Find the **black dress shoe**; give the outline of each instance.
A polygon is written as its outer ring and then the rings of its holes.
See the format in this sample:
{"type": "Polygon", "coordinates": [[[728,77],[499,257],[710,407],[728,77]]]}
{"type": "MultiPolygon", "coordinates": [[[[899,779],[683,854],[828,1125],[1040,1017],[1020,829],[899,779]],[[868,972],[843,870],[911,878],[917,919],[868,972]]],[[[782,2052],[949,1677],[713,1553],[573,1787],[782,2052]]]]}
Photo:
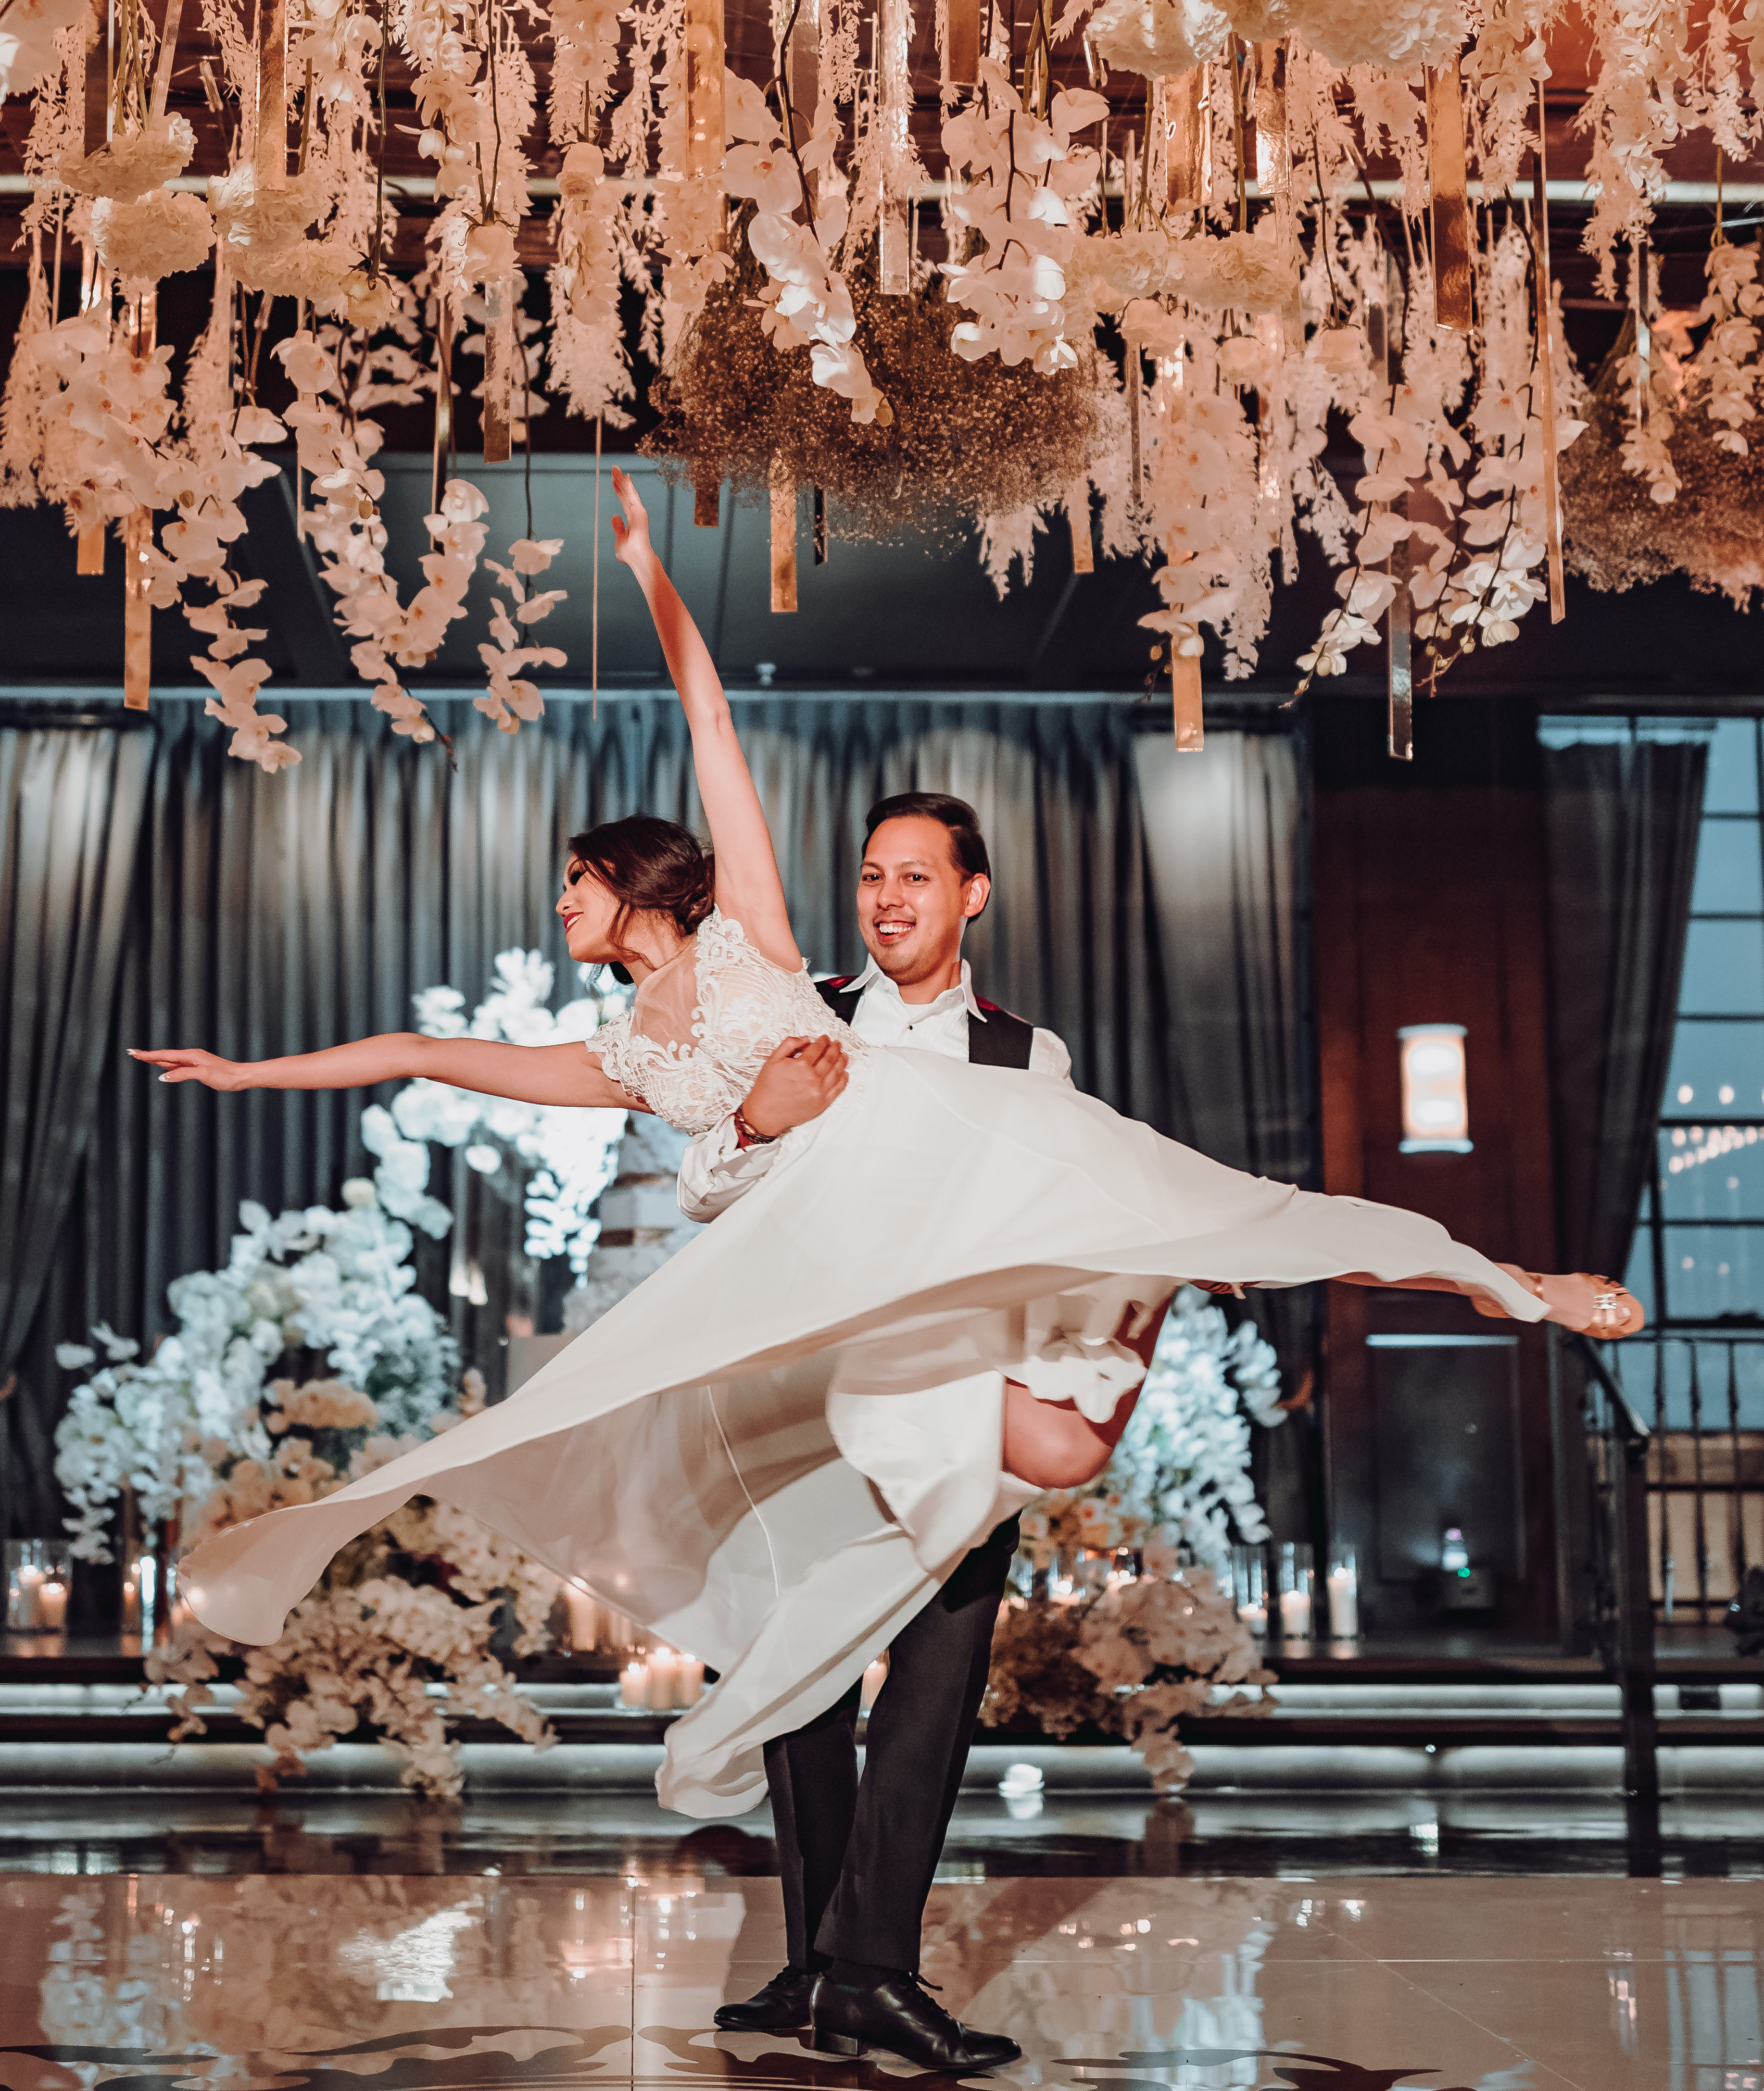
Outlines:
{"type": "Polygon", "coordinates": [[[797,2028],[811,2024],[811,1998],[816,1976],[809,1969],[786,1966],[750,1999],[719,2007],[712,2016],[717,2028],[736,2032],[764,2032],[797,2028]]]}
{"type": "Polygon", "coordinates": [[[1001,2067],[1020,2059],[1022,2050],[1012,2039],[965,2028],[926,1992],[927,1986],[918,1974],[903,1972],[878,1985],[861,1986],[838,1981],[824,1974],[815,1983],[812,2003],[812,2046],[819,2051],[850,2057],[859,2056],[872,2046],[928,2070],[967,2072],[1001,2067]]]}

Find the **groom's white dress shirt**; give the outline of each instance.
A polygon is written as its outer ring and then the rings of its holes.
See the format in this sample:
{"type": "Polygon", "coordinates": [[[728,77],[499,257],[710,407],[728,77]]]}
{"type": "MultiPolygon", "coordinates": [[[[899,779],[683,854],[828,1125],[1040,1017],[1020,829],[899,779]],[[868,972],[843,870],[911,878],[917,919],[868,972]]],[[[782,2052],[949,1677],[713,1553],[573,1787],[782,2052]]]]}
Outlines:
{"type": "MultiPolygon", "coordinates": [[[[960,982],[927,1003],[909,1003],[873,959],[843,992],[859,995],[850,1024],[858,1036],[869,1042],[936,1052],[953,1058],[969,1058],[969,1026],[988,1020],[972,988],[970,964],[962,961],[960,982]]],[[[772,1165],[779,1150],[776,1142],[740,1149],[732,1119],[691,1141],[682,1161],[678,1178],[678,1202],[686,1218],[699,1222],[712,1219],[748,1189],[772,1165]]],[[[1069,1054],[1058,1035],[1038,1027],[1034,1032],[1028,1069],[1071,1083],[1069,1054]]]]}

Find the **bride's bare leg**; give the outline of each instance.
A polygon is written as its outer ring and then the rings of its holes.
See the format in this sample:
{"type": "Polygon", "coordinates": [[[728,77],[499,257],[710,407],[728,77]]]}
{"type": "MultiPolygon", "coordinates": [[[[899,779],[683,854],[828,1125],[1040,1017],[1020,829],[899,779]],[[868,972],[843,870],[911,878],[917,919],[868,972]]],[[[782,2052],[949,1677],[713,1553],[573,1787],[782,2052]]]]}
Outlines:
{"type": "MultiPolygon", "coordinates": [[[[1590,1333],[1602,1339],[1618,1338],[1640,1331],[1645,1319],[1640,1304],[1616,1281],[1583,1273],[1568,1274],[1531,1273],[1508,1263],[1498,1266],[1542,1301],[1547,1311],[1544,1318],[1573,1330],[1590,1333]]],[[[1384,1289],[1414,1289],[1456,1294],[1469,1298],[1480,1313],[1507,1319],[1506,1311],[1489,1294],[1446,1278],[1426,1276],[1401,1279],[1383,1279],[1366,1273],[1341,1274],[1340,1282],[1384,1289]]]]}
{"type": "MultiPolygon", "coordinates": [[[[1036,1399],[1025,1384],[1006,1379],[1002,1463],[1009,1472],[1039,1488],[1075,1488],[1095,1478],[1107,1465],[1135,1408],[1139,1389],[1120,1397],[1112,1415],[1103,1423],[1091,1423],[1072,1402],[1052,1403],[1036,1399]]],[[[1129,1309],[1115,1333],[1116,1339],[1136,1354],[1147,1370],[1172,1291],[1157,1300],[1137,1337],[1129,1333],[1136,1315],[1129,1309]]]]}

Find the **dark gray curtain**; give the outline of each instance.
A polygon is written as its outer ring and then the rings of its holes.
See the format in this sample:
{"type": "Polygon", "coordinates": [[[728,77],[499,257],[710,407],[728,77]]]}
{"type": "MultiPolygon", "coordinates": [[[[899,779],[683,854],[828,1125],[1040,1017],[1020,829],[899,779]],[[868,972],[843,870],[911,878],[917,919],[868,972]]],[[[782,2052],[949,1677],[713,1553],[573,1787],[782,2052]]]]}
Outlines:
{"type": "MultiPolygon", "coordinates": [[[[1310,1171],[1310,1088],[1306,1028],[1301,1014],[1305,926],[1301,920],[1303,796],[1299,746],[1291,736],[1209,731],[1203,754],[1178,754],[1169,735],[1142,735],[1136,743],[1137,771],[1169,1012],[1167,1044],[1178,1136],[1228,1165],[1290,1183],[1303,1183],[1310,1171]]],[[[1257,1438],[1255,1464],[1258,1494],[1277,1537],[1310,1537],[1314,1520],[1313,1420],[1308,1410],[1257,1438]]],[[[1289,1399],[1298,1393],[1314,1363],[1314,1287],[1251,1292],[1247,1308],[1276,1351],[1289,1399]]]]}
{"type": "Polygon", "coordinates": [[[1553,1128],[1559,1246],[1565,1266],[1622,1277],[1653,1158],[1662,1095],[1670,1057],[1700,828],[1706,752],[1700,744],[1637,742],[1577,745],[1543,752],[1548,873],[1553,1128]]]}
{"type": "Polygon", "coordinates": [[[39,1373],[15,1374],[35,1320],[89,1141],[117,991],[152,748],[144,735],[75,730],[0,733],[0,1052],[5,1104],[0,1129],[0,1386],[8,1389],[0,1419],[0,1487],[21,1470],[28,1492],[50,1462],[60,1390],[39,1373]]]}
{"type": "MultiPolygon", "coordinates": [[[[130,1044],[201,1043],[230,1057],[260,1058],[410,1024],[412,993],[446,981],[480,998],[496,951],[517,944],[567,964],[553,911],[567,836],[592,822],[642,808],[699,824],[683,722],[672,702],[627,698],[556,707],[538,727],[503,736],[463,701],[436,708],[457,757],[398,739],[368,707],[282,701],[301,764],[273,778],[225,756],[225,736],[191,705],[163,703],[146,732],[93,737],[130,775],[141,809],[114,1008],[76,1026],[80,1049],[100,1070],[84,1164],[62,1169],[72,1191],[18,1370],[40,1428],[13,1440],[19,1459],[6,1509],[12,1531],[54,1531],[58,1516],[47,1434],[71,1385],[52,1351],[100,1318],[148,1339],[166,1327],[165,1287],[179,1274],[224,1261],[243,1197],[278,1209],[336,1199],[342,1178],[362,1168],[361,1093],[213,1093],[157,1083],[122,1052],[130,1044]]],[[[1067,1038],[1082,1086],[1179,1136],[1194,1130],[1171,1077],[1170,1022],[1128,717],[1118,705],[953,704],[889,698],[838,705],[781,699],[738,702],[740,726],[772,819],[802,944],[816,968],[853,969],[863,960],[852,904],[864,809],[880,795],[913,787],[953,791],[976,803],[993,850],[996,897],[969,945],[983,991],[1067,1038]]],[[[457,1208],[484,1186],[437,1151],[434,1191],[457,1208]]],[[[498,1336],[455,1299],[455,1328],[471,1356],[498,1336]]],[[[433,1297],[446,1279],[445,1245],[423,1244],[422,1283],[433,1297]]],[[[30,738],[0,728],[0,748],[30,738]]]]}

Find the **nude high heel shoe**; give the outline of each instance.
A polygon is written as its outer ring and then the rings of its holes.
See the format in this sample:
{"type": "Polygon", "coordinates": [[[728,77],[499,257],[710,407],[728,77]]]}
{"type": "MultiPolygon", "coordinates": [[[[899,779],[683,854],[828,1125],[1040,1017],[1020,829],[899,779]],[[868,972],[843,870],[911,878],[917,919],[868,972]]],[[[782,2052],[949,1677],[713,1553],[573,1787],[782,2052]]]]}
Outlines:
{"type": "MultiPolygon", "coordinates": [[[[1618,1340],[1641,1331],[1646,1319],[1640,1302],[1616,1281],[1607,1277],[1581,1272],[1561,1275],[1568,1282],[1585,1286],[1590,1292],[1584,1319],[1567,1321],[1554,1310],[1547,1318],[1598,1341],[1618,1340]]],[[[1543,1275],[1504,1264],[1502,1267],[1547,1304],[1543,1275]]],[[[1478,1313],[1490,1318],[1512,1318],[1502,1306],[1482,1296],[1471,1295],[1471,1303],[1478,1313]]]]}

